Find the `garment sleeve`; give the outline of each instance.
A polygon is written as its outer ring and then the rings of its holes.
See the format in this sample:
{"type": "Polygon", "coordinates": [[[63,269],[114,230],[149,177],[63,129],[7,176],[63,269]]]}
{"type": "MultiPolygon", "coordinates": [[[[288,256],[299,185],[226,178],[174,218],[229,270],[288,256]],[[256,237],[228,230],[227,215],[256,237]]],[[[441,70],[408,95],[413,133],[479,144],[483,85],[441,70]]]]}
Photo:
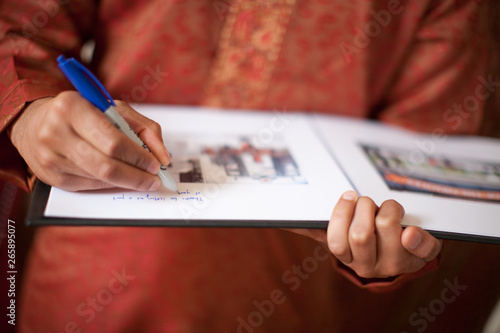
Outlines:
{"type": "Polygon", "coordinates": [[[56,0],[34,1],[22,0],[18,1],[0,1],[0,73],[0,141],[0,178],[8,181],[26,190],[30,190],[34,182],[34,176],[30,173],[24,161],[10,141],[7,132],[12,122],[22,111],[28,103],[42,97],[53,96],[62,91],[70,88],[69,84],[57,67],[56,59],[58,55],[63,53],[72,56],[78,56],[82,45],[91,33],[91,24],[95,6],[92,2],[75,0],[70,2],[65,0],[56,0]]]}
{"type": "MultiPolygon", "coordinates": [[[[484,0],[439,0],[430,2],[429,6],[422,15],[422,21],[415,27],[415,34],[404,55],[400,59],[398,68],[395,75],[385,91],[376,111],[376,117],[384,122],[423,132],[433,133],[437,135],[450,134],[477,134],[480,128],[483,115],[485,102],[492,94],[498,83],[492,83],[492,73],[487,73],[488,53],[491,32],[490,1],[484,0]]],[[[383,50],[374,50],[379,54],[383,50]]],[[[406,10],[412,10],[409,6],[406,10]]],[[[384,46],[380,43],[379,48],[384,46]]]]}
{"type": "Polygon", "coordinates": [[[395,290],[400,286],[408,282],[435,270],[443,259],[440,253],[436,258],[426,263],[422,269],[412,273],[401,274],[397,276],[386,278],[361,278],[351,269],[332,257],[334,268],[343,276],[348,280],[359,287],[376,293],[391,292],[389,291],[395,290]]]}
{"type": "MultiPolygon", "coordinates": [[[[492,73],[492,81],[493,81],[500,85],[500,19],[500,2],[494,1],[492,5],[493,7],[490,13],[491,21],[491,33],[489,49],[488,53],[489,57],[487,73],[492,73]]],[[[482,127],[479,134],[492,137],[500,138],[500,89],[496,88],[492,93],[492,96],[486,101],[485,112],[482,123],[482,127]]]]}

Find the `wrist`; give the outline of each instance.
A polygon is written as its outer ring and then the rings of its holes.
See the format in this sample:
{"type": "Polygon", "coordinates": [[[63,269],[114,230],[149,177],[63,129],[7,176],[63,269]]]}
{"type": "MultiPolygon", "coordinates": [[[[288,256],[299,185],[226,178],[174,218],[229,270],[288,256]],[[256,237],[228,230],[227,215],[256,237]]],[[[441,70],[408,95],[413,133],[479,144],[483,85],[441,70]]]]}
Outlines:
{"type": "Polygon", "coordinates": [[[43,97],[33,101],[27,102],[25,105],[6,129],[6,133],[13,145],[17,148],[17,146],[15,143],[17,136],[18,138],[18,133],[22,132],[23,128],[23,122],[22,118],[33,110],[37,109],[41,105],[52,99],[54,97],[43,97]]]}

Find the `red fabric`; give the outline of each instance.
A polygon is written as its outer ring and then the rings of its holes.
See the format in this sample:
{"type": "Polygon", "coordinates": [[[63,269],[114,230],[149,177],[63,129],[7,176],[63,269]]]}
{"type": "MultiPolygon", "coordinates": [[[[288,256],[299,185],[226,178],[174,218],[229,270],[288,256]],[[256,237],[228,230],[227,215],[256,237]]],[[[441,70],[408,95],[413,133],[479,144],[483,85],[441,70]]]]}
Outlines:
{"type": "MultiPolygon", "coordinates": [[[[476,95],[486,89],[479,78],[486,78],[488,19],[489,1],[407,1],[365,1],[319,0],[301,1],[262,0],[257,2],[233,1],[98,1],[72,0],[63,5],[53,1],[22,1],[0,3],[0,113],[0,131],[4,131],[27,102],[65,90],[69,86],[56,67],[56,54],[77,55],[84,40],[96,39],[96,50],[90,66],[115,98],[133,102],[140,102],[321,112],[373,118],[415,130],[444,133],[475,133],[480,125],[484,101],[476,95]],[[466,106],[475,95],[478,104],[466,106]]],[[[451,242],[443,249],[445,259],[437,270],[433,261],[421,272],[399,276],[391,282],[363,283],[353,275],[333,266],[316,242],[281,230],[253,229],[99,228],[52,227],[39,229],[26,278],[20,323],[21,332],[57,331],[114,332],[348,332],[385,332],[424,329],[431,331],[479,331],[499,292],[491,285],[498,278],[499,264],[489,262],[497,247],[451,242]],[[432,302],[445,294],[455,280],[469,289],[456,291],[454,303],[432,302]],[[440,303],[447,305],[439,314],[423,318],[418,309],[440,303]],[[478,303],[477,295],[484,292],[490,281],[487,299],[478,303]],[[476,311],[473,316],[455,316],[468,311],[476,311]],[[483,283],[477,281],[478,274],[484,276],[483,283]]],[[[18,162],[12,168],[2,163],[2,176],[30,187],[18,162]]],[[[6,161],[20,160],[12,146],[7,143],[0,146],[6,161]]]]}

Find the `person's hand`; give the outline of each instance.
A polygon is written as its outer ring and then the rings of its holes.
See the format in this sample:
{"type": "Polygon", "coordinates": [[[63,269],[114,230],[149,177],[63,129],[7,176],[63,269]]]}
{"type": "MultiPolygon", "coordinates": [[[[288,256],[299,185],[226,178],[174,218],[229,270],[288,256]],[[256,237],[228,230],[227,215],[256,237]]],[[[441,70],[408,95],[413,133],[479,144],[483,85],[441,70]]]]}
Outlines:
{"type": "Polygon", "coordinates": [[[425,263],[436,258],[441,249],[441,242],[419,227],[409,226],[403,230],[400,224],[405,212],[402,206],[394,200],[387,200],[379,207],[368,197],[358,197],[354,191],[347,191],[338,201],[333,211],[327,232],[327,242],[330,250],[336,258],[356,272],[360,277],[369,278],[384,278],[417,271],[424,267],[425,263]]]}
{"type": "Polygon", "coordinates": [[[149,147],[153,154],[138,145],[113,126],[101,112],[75,91],[64,92],[53,98],[45,98],[33,101],[11,126],[10,139],[26,162],[33,173],[41,180],[50,185],[72,191],[119,187],[143,191],[156,190],[161,186],[161,179],[156,175],[160,168],[160,162],[165,165],[170,164],[170,158],[162,142],[160,126],[137,112],[124,102],[116,101],[117,109],[140,137],[149,147]]]}
{"type": "Polygon", "coordinates": [[[338,201],[333,211],[329,222],[327,231],[316,229],[287,229],[293,232],[310,237],[324,244],[338,260],[350,268],[359,276],[365,278],[384,278],[417,271],[424,267],[426,263],[437,257],[441,248],[441,242],[426,231],[420,228],[412,226],[403,229],[400,223],[404,215],[404,209],[400,204],[393,200],[384,201],[379,208],[369,197],[358,197],[354,191],[347,191],[338,201]]]}

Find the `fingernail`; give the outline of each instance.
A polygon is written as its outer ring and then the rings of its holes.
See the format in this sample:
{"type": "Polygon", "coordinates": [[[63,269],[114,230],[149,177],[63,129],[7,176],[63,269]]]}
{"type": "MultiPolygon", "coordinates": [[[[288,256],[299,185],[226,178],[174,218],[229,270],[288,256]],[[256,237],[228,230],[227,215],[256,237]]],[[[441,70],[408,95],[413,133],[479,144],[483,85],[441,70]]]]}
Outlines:
{"type": "Polygon", "coordinates": [[[344,193],[342,197],[343,199],[351,201],[355,200],[357,197],[357,196],[356,192],[352,191],[348,191],[344,193]]]}
{"type": "Polygon", "coordinates": [[[166,149],[165,148],[164,152],[166,156],[168,159],[169,163],[166,165],[170,164],[171,160],[171,159],[170,155],[166,149]]]}
{"type": "Polygon", "coordinates": [[[415,234],[410,240],[408,245],[410,250],[416,249],[420,244],[422,240],[422,237],[420,233],[416,232],[415,234]]]}

